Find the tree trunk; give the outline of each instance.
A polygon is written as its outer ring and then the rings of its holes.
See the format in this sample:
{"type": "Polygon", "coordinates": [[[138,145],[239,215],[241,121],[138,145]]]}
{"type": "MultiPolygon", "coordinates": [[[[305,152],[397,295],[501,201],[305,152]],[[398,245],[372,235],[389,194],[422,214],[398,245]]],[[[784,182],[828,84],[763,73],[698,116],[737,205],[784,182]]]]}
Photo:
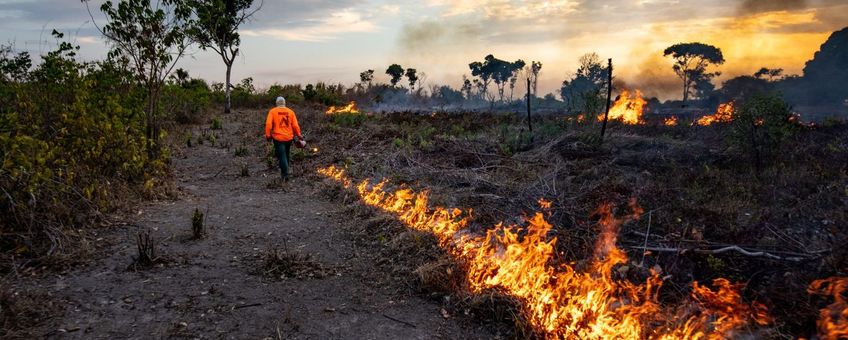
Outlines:
{"type": "Polygon", "coordinates": [[[232,62],[226,64],[226,70],[225,91],[225,95],[226,99],[224,113],[231,113],[231,76],[232,62]]]}
{"type": "Polygon", "coordinates": [[[686,107],[686,103],[688,98],[689,86],[689,82],[688,78],[684,73],[684,79],[683,77],[684,85],[683,93],[682,106],[685,107],[686,107]]]}
{"type": "MultiPolygon", "coordinates": [[[[612,104],[611,100],[612,84],[613,66],[612,62],[612,58],[608,58],[608,81],[606,110],[604,116],[601,132],[601,141],[603,141],[608,120],[609,112],[612,104]]],[[[591,119],[590,117],[586,119],[591,119]]]]}

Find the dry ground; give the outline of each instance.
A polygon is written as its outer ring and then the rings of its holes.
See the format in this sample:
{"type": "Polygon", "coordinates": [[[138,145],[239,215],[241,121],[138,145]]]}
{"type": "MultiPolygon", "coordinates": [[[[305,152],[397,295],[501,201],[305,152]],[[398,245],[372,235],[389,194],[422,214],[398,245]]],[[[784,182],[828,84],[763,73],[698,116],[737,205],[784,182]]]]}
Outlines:
{"type": "MultiPolygon", "coordinates": [[[[420,295],[376,262],[385,262],[376,251],[353,241],[348,208],[325,199],[321,188],[304,175],[308,170],[303,162],[295,165],[295,179],[287,186],[273,185],[278,173],[267,166],[264,141],[259,136],[264,113],[251,111],[223,117],[223,130],[210,131],[206,125],[192,128],[192,147],[174,148],[173,165],[179,199],[146,203],[124,218],[126,225],[100,230],[97,242],[101,247],[91,264],[59,273],[13,280],[12,293],[40,295],[54,312],[37,316],[40,322],[30,329],[12,331],[9,336],[48,338],[107,339],[122,338],[222,338],[375,339],[496,338],[484,325],[461,316],[446,316],[439,304],[420,295]],[[293,277],[276,278],[264,274],[263,259],[272,248],[285,253],[312,256],[306,268],[293,277]],[[136,254],[135,236],[142,230],[150,231],[157,243],[157,251],[165,261],[155,267],[141,270],[128,269],[136,254]],[[191,217],[196,207],[206,213],[207,236],[201,240],[191,240],[191,217]],[[216,135],[215,147],[207,139],[198,146],[198,136],[216,135]],[[244,148],[245,156],[235,155],[238,148],[244,148]],[[241,175],[243,164],[251,175],[241,175]]],[[[174,140],[185,138],[176,133],[174,140]]]]}

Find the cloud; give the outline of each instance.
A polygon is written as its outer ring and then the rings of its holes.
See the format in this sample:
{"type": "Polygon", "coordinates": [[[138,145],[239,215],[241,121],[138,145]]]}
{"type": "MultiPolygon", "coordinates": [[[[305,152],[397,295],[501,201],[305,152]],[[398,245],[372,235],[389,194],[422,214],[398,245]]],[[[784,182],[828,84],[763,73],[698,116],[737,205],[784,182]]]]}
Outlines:
{"type": "Polygon", "coordinates": [[[291,28],[276,28],[246,29],[241,31],[242,35],[253,37],[270,37],[284,40],[297,41],[320,42],[335,39],[342,34],[348,33],[367,32],[374,32],[378,30],[378,26],[373,22],[363,18],[362,14],[351,10],[345,10],[328,15],[328,17],[312,20],[305,24],[298,25],[291,28]]]}

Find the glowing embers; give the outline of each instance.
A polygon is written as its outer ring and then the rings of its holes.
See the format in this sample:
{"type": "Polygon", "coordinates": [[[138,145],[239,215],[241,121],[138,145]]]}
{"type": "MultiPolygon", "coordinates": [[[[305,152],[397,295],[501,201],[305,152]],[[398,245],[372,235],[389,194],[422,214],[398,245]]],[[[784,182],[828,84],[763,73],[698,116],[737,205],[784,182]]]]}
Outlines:
{"type": "Polygon", "coordinates": [[[820,315],[817,324],[819,335],[824,339],[844,339],[848,338],[848,301],[846,301],[846,294],[848,294],[848,277],[833,277],[828,279],[818,280],[813,282],[808,289],[809,293],[819,295],[829,296],[833,298],[833,303],[820,310],[820,315]]]}

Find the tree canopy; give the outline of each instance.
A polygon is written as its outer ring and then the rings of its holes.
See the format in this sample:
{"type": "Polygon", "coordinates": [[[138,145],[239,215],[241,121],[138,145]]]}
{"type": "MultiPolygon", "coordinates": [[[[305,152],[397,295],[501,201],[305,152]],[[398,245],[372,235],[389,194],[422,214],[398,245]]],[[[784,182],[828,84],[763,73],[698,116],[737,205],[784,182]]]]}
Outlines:
{"type": "Polygon", "coordinates": [[[240,37],[238,30],[239,26],[247,20],[261,8],[261,4],[253,9],[254,0],[189,0],[189,6],[193,9],[195,17],[194,24],[188,30],[193,39],[197,42],[202,49],[211,49],[221,57],[226,67],[226,80],[225,93],[226,99],[225,112],[230,112],[231,106],[231,73],[233,62],[239,53],[240,37]]]}
{"type": "Polygon", "coordinates": [[[405,72],[404,68],[398,64],[391,64],[387,69],[385,73],[391,77],[390,82],[392,86],[396,86],[403,76],[404,76],[405,72]]]}
{"type": "Polygon", "coordinates": [[[684,106],[692,92],[694,84],[702,87],[708,83],[716,76],[721,74],[718,72],[708,73],[706,70],[709,65],[721,65],[725,61],[722,53],[720,49],[714,46],[697,42],[691,43],[679,43],[669,47],[664,50],[664,56],[671,56],[675,61],[673,68],[674,72],[683,80],[683,100],[684,106]]]}

